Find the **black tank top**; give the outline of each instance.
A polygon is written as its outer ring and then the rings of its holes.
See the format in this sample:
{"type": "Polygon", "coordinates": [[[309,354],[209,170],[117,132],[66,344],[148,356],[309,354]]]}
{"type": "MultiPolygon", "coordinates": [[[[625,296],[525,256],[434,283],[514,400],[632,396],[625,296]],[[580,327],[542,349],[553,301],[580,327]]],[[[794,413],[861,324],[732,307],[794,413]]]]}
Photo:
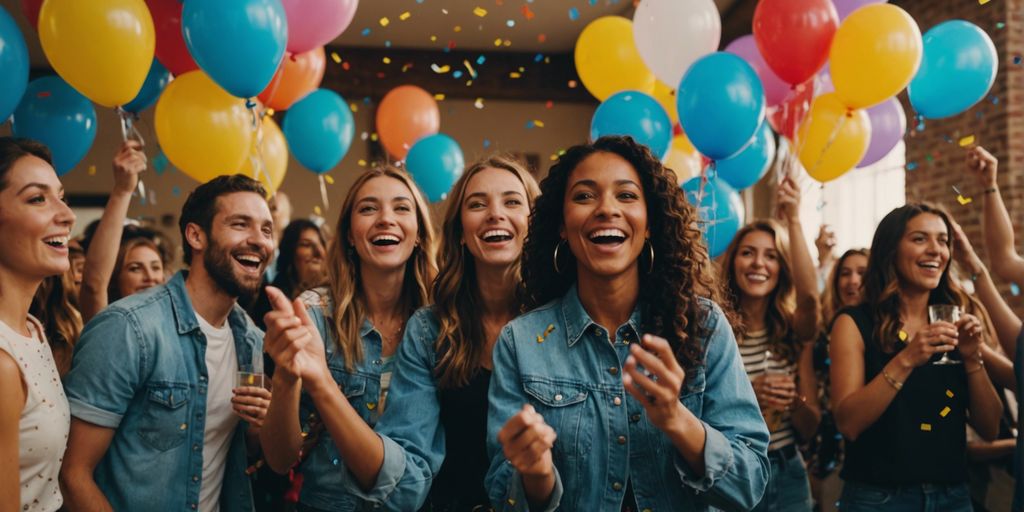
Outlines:
{"type": "MultiPolygon", "coordinates": [[[[845,480],[878,485],[939,484],[966,482],[966,417],[969,402],[967,380],[964,364],[936,365],[928,363],[914,369],[881,417],[854,441],[847,439],[846,456],[841,476],[845,480]]],[[[874,379],[903,346],[898,346],[896,352],[884,353],[874,334],[874,325],[869,306],[863,305],[842,310],[855,321],[865,344],[865,383],[874,379]]]]}

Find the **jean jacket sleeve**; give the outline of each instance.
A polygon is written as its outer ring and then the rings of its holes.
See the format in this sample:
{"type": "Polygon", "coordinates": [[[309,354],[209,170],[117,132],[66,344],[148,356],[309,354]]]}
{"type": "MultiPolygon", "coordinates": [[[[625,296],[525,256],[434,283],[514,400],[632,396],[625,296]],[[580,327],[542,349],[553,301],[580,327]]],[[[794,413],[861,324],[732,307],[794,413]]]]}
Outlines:
{"type": "MultiPolygon", "coordinates": [[[[487,428],[487,451],[491,462],[485,481],[489,497],[496,510],[505,511],[530,511],[521,477],[504,455],[502,446],[498,441],[498,434],[507,421],[520,411],[524,404],[529,403],[521,382],[512,327],[506,324],[500,335],[493,352],[493,369],[489,389],[489,404],[487,428]]],[[[559,507],[563,490],[557,467],[554,468],[556,480],[555,487],[547,505],[543,510],[552,511],[559,507]]]]}
{"type": "Polygon", "coordinates": [[[72,367],[65,380],[65,389],[71,413],[74,417],[102,427],[117,428],[146,373],[146,344],[135,317],[123,310],[115,307],[108,307],[88,323],[74,349],[72,367]]]}
{"type": "Polygon", "coordinates": [[[676,455],[676,466],[683,484],[695,490],[709,505],[726,510],[749,510],[758,504],[765,489],[769,475],[767,452],[769,434],[763,420],[749,379],[744,369],[732,329],[718,306],[713,304],[708,321],[711,333],[705,346],[706,386],[701,420],[706,431],[705,452],[705,471],[703,476],[696,475],[680,455],[676,455]]]}
{"type": "Polygon", "coordinates": [[[383,442],[384,460],[373,489],[365,493],[355,488],[355,494],[372,503],[381,505],[389,510],[403,511],[419,509],[427,498],[434,477],[440,469],[445,455],[444,431],[440,421],[440,405],[433,372],[434,368],[433,346],[437,331],[431,328],[433,314],[422,308],[410,320],[398,349],[386,410],[375,428],[383,442]]]}

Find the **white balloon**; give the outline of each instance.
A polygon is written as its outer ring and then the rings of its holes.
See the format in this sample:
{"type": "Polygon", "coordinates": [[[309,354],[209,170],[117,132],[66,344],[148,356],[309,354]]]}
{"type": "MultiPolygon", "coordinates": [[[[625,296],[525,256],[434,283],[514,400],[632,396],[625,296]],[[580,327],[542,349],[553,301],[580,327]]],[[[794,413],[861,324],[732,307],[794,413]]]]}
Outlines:
{"type": "Polygon", "coordinates": [[[636,9],[633,20],[633,32],[636,45],[641,56],[648,68],[664,83],[672,87],[678,87],[687,69],[698,59],[717,50],[721,40],[721,18],[714,0],[642,0],[636,9]]]}

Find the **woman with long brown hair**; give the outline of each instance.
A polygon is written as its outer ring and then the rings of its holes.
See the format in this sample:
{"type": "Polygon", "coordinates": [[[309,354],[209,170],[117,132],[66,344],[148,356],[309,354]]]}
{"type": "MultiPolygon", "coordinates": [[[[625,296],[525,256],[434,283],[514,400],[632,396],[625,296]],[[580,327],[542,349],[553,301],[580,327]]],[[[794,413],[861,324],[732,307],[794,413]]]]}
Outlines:
{"type": "Polygon", "coordinates": [[[301,458],[302,487],[299,498],[299,511],[355,510],[360,502],[349,489],[354,474],[360,487],[369,488],[373,482],[364,478],[383,445],[372,429],[384,409],[393,367],[392,360],[410,315],[428,302],[429,287],[435,275],[435,237],[425,199],[407,174],[389,166],[368,171],[355,180],[341,208],[335,235],[327,252],[328,285],[306,292],[292,303],[277,289],[267,288],[273,310],[266,315],[266,349],[276,364],[273,380],[274,395],[260,439],[269,465],[280,474],[288,471],[301,458]]]}
{"type": "Polygon", "coordinates": [[[950,219],[943,210],[923,203],[905,205],[890,212],[878,225],[871,245],[862,305],[840,311],[832,328],[830,341],[832,402],[836,423],[845,440],[846,456],[841,474],[845,483],[840,503],[843,511],[927,510],[971,511],[966,470],[966,426],[968,422],[983,439],[991,440],[997,435],[1001,404],[984,367],[981,348],[987,334],[979,318],[966,312],[970,302],[950,274],[953,235],[950,219]]]}
{"type": "Polygon", "coordinates": [[[569,148],[557,161],[541,185],[523,252],[523,275],[529,311],[504,327],[494,349],[487,436],[490,465],[485,482],[493,505],[512,511],[532,508],[578,510],[668,510],[751,509],[760,499],[768,473],[765,451],[768,436],[725,315],[713,301],[720,298],[694,206],[688,204],[673,174],[645,147],[626,137],[603,137],[592,143],[569,148]]]}

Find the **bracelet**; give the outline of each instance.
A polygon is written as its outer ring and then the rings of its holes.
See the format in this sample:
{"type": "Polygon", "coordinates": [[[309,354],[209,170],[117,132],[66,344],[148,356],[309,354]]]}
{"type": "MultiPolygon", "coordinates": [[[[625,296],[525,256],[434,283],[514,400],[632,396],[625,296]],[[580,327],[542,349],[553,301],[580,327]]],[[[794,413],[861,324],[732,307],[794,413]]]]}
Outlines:
{"type": "Polygon", "coordinates": [[[969,362],[970,359],[974,359],[977,364],[975,368],[967,370],[966,373],[968,375],[972,374],[984,369],[985,365],[983,357],[980,348],[974,355],[964,358],[966,368],[966,362],[969,362]]]}
{"type": "Polygon", "coordinates": [[[965,371],[966,375],[969,375],[975,373],[984,369],[984,363],[978,363],[980,364],[976,367],[972,369],[965,371]]]}
{"type": "Polygon", "coordinates": [[[984,194],[988,195],[989,194],[996,193],[998,192],[998,188],[996,187],[991,187],[984,190],[984,194]]]}
{"type": "Polygon", "coordinates": [[[888,371],[883,370],[882,375],[886,382],[897,391],[901,390],[903,386],[903,382],[898,381],[887,372],[888,371]]]}

